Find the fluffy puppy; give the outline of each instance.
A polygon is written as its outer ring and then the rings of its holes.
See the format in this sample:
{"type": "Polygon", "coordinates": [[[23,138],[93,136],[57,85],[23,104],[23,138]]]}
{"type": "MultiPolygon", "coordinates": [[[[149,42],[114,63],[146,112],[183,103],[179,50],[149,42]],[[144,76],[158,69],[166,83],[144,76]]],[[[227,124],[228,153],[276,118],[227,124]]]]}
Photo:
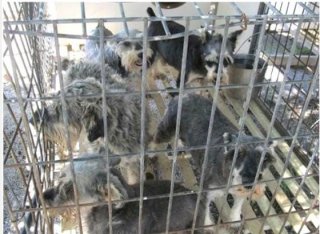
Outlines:
{"type": "MultiPolygon", "coordinates": [[[[72,149],[79,140],[80,132],[84,131],[88,141],[94,144],[101,141],[104,136],[102,92],[103,87],[99,80],[100,72],[96,72],[96,68],[91,71],[85,70],[82,74],[80,70],[75,69],[79,74],[74,77],[70,76],[71,72],[68,80],[69,84],[65,87],[66,101],[68,117],[68,128],[72,149]],[[94,97],[86,97],[84,96],[99,95],[94,97]]],[[[108,147],[111,152],[115,154],[124,154],[133,153],[138,154],[140,150],[141,116],[141,100],[140,95],[119,95],[114,94],[106,97],[107,122],[108,134],[108,147]]],[[[35,113],[35,119],[30,120],[32,124],[39,123],[42,118],[44,134],[47,139],[57,143],[59,153],[63,159],[67,148],[67,139],[65,136],[65,128],[63,120],[62,104],[60,99],[42,110],[35,113]]],[[[138,156],[122,157],[120,167],[127,178],[129,183],[136,181],[139,175],[139,171],[138,156]]],[[[126,84],[116,81],[119,76],[115,71],[107,65],[105,65],[106,83],[106,90],[107,94],[128,90],[126,84]]],[[[144,143],[146,146],[150,139],[148,131],[144,143]]],[[[145,126],[150,122],[147,110],[145,126]]],[[[57,96],[61,95],[58,92],[57,96]]]]}
{"type": "MultiPolygon", "coordinates": [[[[215,147],[209,149],[208,156],[208,163],[205,169],[205,179],[204,188],[221,188],[207,193],[206,219],[204,224],[211,225],[212,223],[209,210],[209,204],[217,197],[223,196],[224,192],[222,187],[227,185],[228,178],[230,173],[232,174],[232,186],[228,192],[234,196],[235,202],[228,220],[235,221],[240,219],[241,209],[244,199],[250,192],[258,167],[261,156],[262,146],[258,144],[249,144],[241,145],[237,158],[234,170],[230,171],[231,166],[234,154],[234,147],[225,150],[223,147],[216,147],[222,144],[227,143],[234,142],[236,137],[237,131],[218,109],[216,109],[210,145],[215,147]]],[[[206,143],[212,103],[211,101],[199,95],[186,95],[183,99],[180,128],[180,138],[186,146],[204,146],[206,143]]],[[[154,138],[155,143],[159,143],[168,142],[174,136],[176,124],[178,101],[176,96],[169,104],[164,117],[160,123],[154,138]]],[[[199,150],[193,150],[190,152],[196,168],[196,174],[199,178],[205,150],[201,149],[199,150]]],[[[275,160],[269,149],[265,156],[261,172],[258,179],[261,180],[263,171],[275,160]]],[[[264,185],[257,184],[254,193],[257,197],[263,194],[264,190],[264,185]]],[[[248,143],[257,139],[250,136],[243,136],[240,143],[248,143]]]]}
{"type": "MultiPolygon", "coordinates": [[[[75,63],[68,67],[63,78],[64,80],[64,85],[66,86],[76,80],[83,80],[89,77],[93,77],[102,84],[101,74],[102,70],[101,64],[96,62],[88,61],[80,61],[75,63]]],[[[108,86],[110,91],[122,90],[126,88],[130,90],[132,89],[132,80],[128,79],[117,72],[113,67],[108,64],[104,64],[103,69],[105,76],[103,78],[108,86]]],[[[135,76],[133,80],[138,79],[138,76],[135,76]]]]}
{"type": "MultiPolygon", "coordinates": [[[[134,30],[129,30],[128,35],[124,31],[117,34],[115,34],[113,38],[105,42],[104,47],[104,56],[105,62],[115,69],[123,76],[128,76],[132,73],[140,74],[142,70],[143,48],[142,38],[142,34],[140,31],[133,29],[134,30]],[[130,37],[141,37],[141,40],[135,41],[130,39],[130,37]]],[[[86,59],[91,61],[100,62],[101,55],[100,51],[99,42],[100,30],[98,26],[94,31],[92,35],[96,36],[98,38],[94,40],[87,40],[86,45],[86,59]]],[[[147,59],[149,60],[153,53],[149,47],[147,50],[147,59]]],[[[106,35],[106,33],[103,34],[106,35]]]]}
{"type": "MultiPolygon", "coordinates": [[[[87,60],[91,61],[100,62],[99,59],[101,57],[100,50],[100,37],[99,39],[100,33],[100,24],[99,22],[95,29],[90,32],[90,36],[96,37],[92,39],[87,39],[85,45],[85,55],[87,60]]],[[[105,37],[111,36],[114,34],[109,30],[103,25],[102,24],[104,38],[105,37]]],[[[104,44],[108,43],[106,42],[108,41],[104,40],[104,44]]]]}
{"type": "MultiPolygon", "coordinates": [[[[221,46],[223,38],[221,34],[211,35],[206,30],[204,38],[194,35],[189,35],[185,77],[185,82],[189,83],[200,78],[201,79],[212,83],[216,78],[219,64],[219,58],[221,51],[221,46]]],[[[178,71],[177,82],[177,86],[180,87],[180,76],[182,60],[184,38],[180,36],[180,38],[155,41],[150,42],[150,47],[156,54],[154,57],[156,66],[153,66],[152,69],[157,69],[152,74],[163,73],[160,71],[166,71],[170,70],[171,75],[174,67],[178,71]],[[170,68],[159,68],[159,64],[164,65],[165,61],[170,68]],[[162,62],[158,62],[159,58],[162,62]]],[[[238,36],[242,33],[242,29],[231,33],[228,37],[224,56],[223,67],[223,75],[226,75],[226,67],[233,62],[233,54],[238,36]]],[[[161,36],[166,35],[162,25],[161,21],[151,21],[148,30],[148,36],[161,36]]],[[[173,21],[167,21],[168,28],[171,34],[180,33],[185,32],[185,27],[173,21]]],[[[150,17],[154,17],[156,16],[152,8],[148,8],[147,12],[150,17]]]]}
{"type": "MultiPolygon", "coordinates": [[[[140,195],[140,184],[128,185],[121,176],[115,169],[110,169],[110,193],[108,193],[107,178],[108,169],[106,168],[105,163],[102,159],[94,159],[96,160],[74,162],[74,168],[79,198],[79,204],[84,203],[105,202],[110,198],[112,202],[112,225],[113,233],[138,233],[139,211],[139,201],[125,202],[128,199],[138,198],[140,195]]],[[[143,203],[142,218],[142,233],[159,233],[165,231],[168,205],[169,198],[157,198],[155,199],[144,199],[143,203]]],[[[192,223],[197,197],[195,194],[178,196],[173,197],[169,231],[175,231],[190,228],[192,223]]],[[[70,167],[68,166],[61,174],[57,185],[44,191],[43,195],[46,205],[50,207],[57,207],[69,204],[74,204],[74,193],[70,167]]],[[[109,222],[108,205],[80,206],[80,212],[83,224],[84,233],[103,234],[109,233],[109,222]]],[[[169,194],[170,190],[170,181],[146,181],[144,184],[144,192],[143,196],[147,198],[151,196],[169,194]]],[[[202,224],[203,205],[200,202],[200,207],[197,227],[202,224]]],[[[175,184],[174,192],[189,191],[179,184],[175,184]]],[[[87,157],[100,156],[98,155],[83,155],[87,157]]],[[[188,232],[178,232],[181,233],[190,233],[188,232]]]]}

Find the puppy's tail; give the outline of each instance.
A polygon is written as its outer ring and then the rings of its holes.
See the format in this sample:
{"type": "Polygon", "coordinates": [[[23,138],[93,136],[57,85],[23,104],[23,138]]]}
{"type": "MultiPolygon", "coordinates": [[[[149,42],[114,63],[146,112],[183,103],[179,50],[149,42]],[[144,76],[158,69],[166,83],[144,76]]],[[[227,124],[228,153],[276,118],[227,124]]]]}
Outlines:
{"type": "Polygon", "coordinates": [[[150,17],[156,17],[155,13],[151,7],[149,7],[147,8],[147,12],[149,16],[150,17]]]}

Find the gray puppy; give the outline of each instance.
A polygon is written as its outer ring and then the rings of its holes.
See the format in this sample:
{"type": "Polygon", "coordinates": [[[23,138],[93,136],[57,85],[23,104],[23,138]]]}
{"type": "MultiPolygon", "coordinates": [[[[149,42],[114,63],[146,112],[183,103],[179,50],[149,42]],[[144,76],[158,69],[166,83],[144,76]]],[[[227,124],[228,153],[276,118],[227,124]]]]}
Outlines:
{"type": "MultiPolygon", "coordinates": [[[[115,34],[113,38],[108,40],[109,41],[104,41],[104,45],[103,54],[105,62],[113,68],[119,73],[123,76],[130,76],[132,73],[137,74],[141,74],[142,68],[143,50],[142,35],[141,31],[133,29],[128,31],[128,34],[124,31],[115,34]],[[141,37],[141,40],[134,41],[129,39],[133,37],[141,37]]],[[[92,36],[96,36],[96,39],[91,39],[86,41],[85,51],[87,60],[96,62],[100,62],[101,56],[100,48],[99,43],[100,29],[97,25],[97,28],[92,32],[92,36]]],[[[148,46],[147,51],[147,60],[149,60],[153,54],[152,50],[148,46]]],[[[107,32],[111,32],[104,28],[104,36],[112,36],[107,32]]]]}
{"type": "MultiPolygon", "coordinates": [[[[67,73],[65,90],[68,119],[68,128],[72,149],[80,139],[80,133],[84,130],[89,142],[94,143],[105,136],[104,131],[102,97],[101,68],[99,64],[81,62],[70,67],[67,73]],[[91,95],[92,97],[85,97],[91,95]]],[[[141,145],[140,139],[141,129],[141,99],[140,95],[119,95],[113,94],[120,91],[128,91],[129,87],[123,82],[122,77],[105,63],[104,70],[105,68],[106,93],[111,95],[106,97],[107,124],[108,134],[108,148],[112,153],[117,154],[139,153],[141,145]]],[[[35,113],[35,119],[31,119],[31,123],[40,123],[41,118],[43,122],[44,135],[50,140],[58,144],[59,154],[64,157],[67,146],[67,139],[65,136],[65,128],[63,118],[62,104],[60,98],[52,104],[47,106],[43,111],[39,111],[35,113]]],[[[127,174],[127,169],[132,171],[126,177],[134,181],[138,178],[139,172],[138,156],[123,157],[122,164],[123,172],[127,174]]],[[[145,121],[145,127],[150,122],[147,110],[145,121]]],[[[148,132],[146,132],[145,143],[146,146],[150,139],[148,132]]],[[[59,97],[60,93],[56,95],[59,97]]]]}
{"type": "MultiPolygon", "coordinates": [[[[210,217],[209,206],[210,202],[224,195],[224,191],[222,187],[227,185],[229,174],[232,173],[232,178],[231,187],[228,192],[234,196],[235,201],[229,219],[231,221],[236,221],[240,219],[241,209],[244,200],[251,190],[253,182],[257,172],[258,166],[261,156],[262,147],[257,144],[241,144],[234,170],[230,171],[235,149],[232,147],[226,150],[220,145],[233,142],[238,132],[220,111],[216,108],[210,145],[215,147],[210,148],[208,154],[208,163],[205,168],[205,180],[204,189],[221,187],[220,188],[207,193],[206,219],[204,224],[209,225],[213,224],[210,217]]],[[[185,95],[183,99],[180,128],[180,138],[186,146],[204,146],[206,143],[212,104],[210,100],[198,95],[185,95]]],[[[174,136],[176,124],[178,101],[178,97],[175,97],[169,104],[164,117],[160,123],[154,138],[155,143],[159,143],[168,142],[174,136]]],[[[202,165],[205,149],[193,150],[190,152],[196,168],[196,175],[199,176],[202,165]]],[[[261,181],[263,170],[275,161],[269,150],[265,156],[259,178],[261,181]]],[[[254,192],[258,196],[264,193],[264,185],[257,185],[254,192]]],[[[248,143],[258,139],[250,136],[244,136],[241,140],[242,143],[248,143]]]]}
{"type": "MultiPolygon", "coordinates": [[[[108,193],[107,178],[107,170],[104,159],[94,159],[96,160],[74,162],[74,168],[79,198],[79,203],[91,203],[108,201],[110,197],[112,204],[112,225],[113,233],[126,233],[131,234],[138,233],[139,211],[139,201],[127,202],[124,201],[128,199],[138,198],[140,195],[140,184],[128,185],[116,170],[110,168],[110,194],[108,193]]],[[[151,199],[150,196],[163,195],[168,195],[170,191],[170,181],[146,181],[144,184],[144,197],[149,198],[143,201],[142,220],[142,233],[146,234],[164,232],[165,230],[169,197],[151,199]]],[[[188,195],[175,196],[173,197],[169,231],[175,231],[191,228],[197,198],[196,194],[190,194],[188,195]]],[[[44,196],[45,204],[51,207],[56,207],[68,204],[74,204],[74,193],[70,167],[68,166],[61,174],[57,185],[44,191],[43,196],[44,196]]],[[[83,228],[85,233],[100,234],[109,233],[109,222],[108,205],[95,205],[91,206],[80,206],[80,213],[84,224],[83,228]]],[[[202,224],[203,205],[200,203],[199,215],[196,227],[202,224]]],[[[183,192],[188,190],[179,184],[175,184],[174,192],[183,192]]],[[[98,155],[82,155],[88,157],[102,156],[98,155]]],[[[190,233],[186,231],[178,233],[190,233]]]]}

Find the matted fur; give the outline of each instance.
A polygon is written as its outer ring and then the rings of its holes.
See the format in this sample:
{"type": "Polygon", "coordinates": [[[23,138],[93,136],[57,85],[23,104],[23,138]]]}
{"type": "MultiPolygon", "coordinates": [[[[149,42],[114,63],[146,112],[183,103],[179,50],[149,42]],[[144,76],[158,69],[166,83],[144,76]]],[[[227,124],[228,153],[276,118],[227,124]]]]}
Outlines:
{"type": "MultiPolygon", "coordinates": [[[[106,63],[115,69],[123,76],[128,76],[132,74],[132,73],[141,74],[142,69],[143,47],[142,39],[137,41],[131,40],[130,41],[130,37],[142,37],[141,31],[133,29],[128,31],[128,36],[125,31],[115,34],[113,38],[109,40],[104,42],[104,50],[103,55],[106,63]]],[[[98,38],[95,40],[87,40],[85,49],[86,55],[86,59],[90,61],[99,62],[101,58],[101,54],[99,44],[99,40],[98,38]]],[[[100,30],[98,26],[91,34],[98,37],[100,36],[100,30]]],[[[153,54],[153,52],[148,46],[147,51],[147,60],[149,60],[153,54]]],[[[109,34],[107,35],[105,31],[104,34],[106,36],[110,36],[109,34]]]]}
{"type": "MultiPolygon", "coordinates": [[[[113,203],[112,209],[113,213],[112,219],[113,233],[138,233],[139,202],[123,202],[127,199],[138,198],[140,195],[140,184],[128,185],[116,170],[110,168],[110,184],[111,194],[108,193],[107,178],[107,170],[104,159],[95,159],[88,161],[82,161],[74,162],[74,168],[79,198],[79,203],[90,203],[108,201],[109,197],[113,203]]],[[[156,199],[143,200],[142,220],[142,234],[165,232],[168,204],[169,198],[160,198],[156,199]]],[[[191,194],[173,197],[169,231],[176,231],[191,228],[197,198],[196,194],[191,194]]],[[[52,207],[57,207],[69,204],[74,204],[74,193],[70,167],[68,165],[62,172],[57,185],[44,191],[43,195],[46,205],[52,207]]],[[[109,224],[108,205],[95,205],[91,206],[80,207],[80,213],[82,217],[84,233],[101,234],[109,233],[109,224]]],[[[144,184],[144,197],[169,194],[170,190],[170,181],[146,181],[144,184]]],[[[203,222],[203,205],[200,201],[199,214],[196,227],[202,226],[203,222]]],[[[175,184],[174,188],[174,192],[189,191],[179,184],[175,184]]],[[[90,158],[102,156],[97,154],[85,154],[81,156],[90,158]]],[[[178,232],[181,233],[191,233],[189,232],[178,232]]]]}
{"type": "MultiPolygon", "coordinates": [[[[72,149],[79,139],[81,131],[85,131],[88,140],[93,143],[105,136],[104,132],[102,98],[101,68],[99,64],[84,62],[80,62],[70,67],[67,72],[65,89],[68,118],[68,129],[69,130],[72,149]],[[96,97],[85,98],[89,95],[100,95],[96,97]],[[77,96],[69,100],[68,96],[77,96]]],[[[115,92],[130,90],[121,76],[106,64],[103,69],[105,69],[106,93],[113,93],[113,95],[106,97],[107,122],[108,136],[107,142],[109,150],[115,154],[125,154],[132,153],[139,154],[141,145],[140,143],[141,125],[141,99],[140,94],[134,95],[116,95],[115,92]]],[[[36,118],[34,122],[39,123],[42,118],[45,137],[58,144],[60,153],[64,156],[62,152],[67,149],[67,139],[65,136],[65,127],[63,123],[62,104],[60,99],[45,108],[43,118],[39,112],[35,114],[36,118]]],[[[132,157],[123,157],[121,167],[124,173],[128,173],[128,179],[131,183],[137,180],[139,175],[138,155],[132,157]]],[[[148,112],[147,110],[145,121],[146,130],[145,145],[149,142],[148,126],[149,120],[148,112]]],[[[58,92],[57,96],[61,95],[58,92]]]]}
{"type": "MultiPolygon", "coordinates": [[[[204,188],[214,188],[226,186],[230,172],[232,175],[232,180],[231,185],[237,186],[230,188],[228,192],[234,195],[235,203],[231,211],[229,221],[235,221],[240,219],[242,203],[252,188],[251,183],[253,183],[257,172],[259,162],[261,158],[261,145],[257,144],[242,144],[240,148],[234,169],[231,173],[230,169],[234,154],[234,146],[227,149],[221,146],[219,147],[209,148],[208,157],[208,162],[205,168],[205,179],[204,188]]],[[[206,145],[209,123],[212,105],[212,101],[199,95],[190,94],[183,97],[179,137],[183,142],[185,146],[202,146],[206,145]]],[[[230,143],[234,142],[238,131],[226,118],[218,109],[216,109],[213,126],[213,130],[210,142],[211,146],[218,146],[225,143],[230,143]]],[[[154,139],[155,143],[160,143],[167,142],[175,135],[178,101],[178,96],[170,101],[164,117],[158,126],[154,139]]],[[[224,191],[219,189],[207,193],[206,220],[206,225],[213,224],[210,218],[209,205],[216,197],[224,196],[224,191]]],[[[192,159],[195,165],[195,171],[198,178],[200,174],[205,150],[191,150],[192,159]]],[[[262,179],[262,172],[275,160],[270,151],[268,150],[265,156],[259,180],[262,179]]],[[[258,139],[251,136],[243,136],[240,143],[247,143],[258,139]]],[[[264,185],[257,185],[254,194],[258,195],[262,195],[264,191],[264,185]]]]}

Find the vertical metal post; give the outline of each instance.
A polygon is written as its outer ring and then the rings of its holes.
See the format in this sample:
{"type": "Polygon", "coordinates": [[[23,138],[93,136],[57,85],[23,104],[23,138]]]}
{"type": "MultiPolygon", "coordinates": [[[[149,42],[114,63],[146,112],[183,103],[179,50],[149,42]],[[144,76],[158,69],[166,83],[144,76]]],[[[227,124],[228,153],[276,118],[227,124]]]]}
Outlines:
{"type": "Polygon", "coordinates": [[[147,32],[148,20],[149,19],[145,18],[143,20],[144,24],[143,39],[143,51],[142,72],[141,93],[141,121],[140,150],[140,189],[139,210],[139,220],[138,233],[143,233],[142,225],[143,207],[143,202],[144,180],[144,172],[145,142],[145,119],[146,113],[146,99],[147,69],[147,57],[148,41],[147,32]]]}
{"type": "MultiPolygon", "coordinates": [[[[72,149],[70,139],[70,134],[68,130],[68,118],[67,105],[65,97],[64,82],[62,72],[62,68],[60,52],[58,33],[57,23],[55,20],[53,23],[54,35],[55,47],[57,60],[58,70],[58,74],[59,78],[61,99],[62,109],[63,121],[65,128],[65,136],[67,140],[68,157],[69,157],[73,186],[75,199],[76,209],[77,213],[77,217],[79,225],[79,230],[81,234],[83,233],[81,219],[79,204],[79,195],[76,183],[76,178],[74,168],[74,163],[72,153],[72,149]]],[[[41,203],[44,204],[46,203],[41,203]]]]}
{"type": "Polygon", "coordinates": [[[201,169],[201,175],[199,185],[199,189],[197,192],[197,197],[196,206],[193,219],[192,228],[192,233],[194,233],[194,231],[197,219],[199,208],[200,201],[202,197],[203,187],[205,176],[205,171],[207,164],[208,160],[208,156],[211,139],[213,127],[214,119],[216,108],[216,104],[218,99],[218,95],[221,81],[221,77],[223,65],[224,55],[227,40],[230,21],[230,17],[228,16],[224,18],[226,23],[225,25],[224,34],[222,44],[221,52],[219,58],[219,64],[216,83],[215,88],[211,110],[207,137],[204,157],[201,169]]]}
{"type": "MultiPolygon", "coordinates": [[[[247,96],[246,94],[246,99],[243,105],[243,114],[240,119],[239,122],[239,132],[235,145],[235,151],[233,157],[233,159],[230,171],[227,184],[225,191],[224,191],[226,196],[228,192],[231,185],[232,179],[232,174],[235,167],[236,162],[238,155],[240,144],[240,140],[242,136],[243,132],[242,132],[244,127],[247,116],[252,93],[255,80],[255,76],[257,72],[258,64],[259,60],[259,56],[262,46],[262,40],[265,33],[265,28],[267,20],[267,16],[264,16],[260,33],[258,48],[257,48],[255,56],[255,60],[253,66],[253,70],[251,74],[250,81],[248,85],[247,96]]],[[[221,217],[220,215],[218,222],[219,224],[221,221],[221,217]]],[[[224,207],[222,207],[220,214],[221,214],[224,207]]]]}
{"type": "MultiPolygon", "coordinates": [[[[163,26],[165,33],[167,36],[172,34],[170,32],[170,31],[167,25],[167,22],[165,20],[161,19],[161,22],[163,26]]],[[[159,15],[159,17],[165,18],[164,17],[164,16],[161,9],[159,2],[155,2],[156,8],[159,15]]]]}
{"type": "MultiPolygon", "coordinates": [[[[104,22],[103,20],[99,20],[100,42],[100,63],[101,69],[102,91],[102,104],[103,118],[104,138],[105,154],[107,173],[107,186],[108,194],[111,194],[110,177],[110,167],[108,143],[108,128],[107,117],[108,119],[107,112],[106,91],[106,81],[105,76],[106,78],[105,69],[105,64],[104,37],[104,30],[103,28],[104,22]]],[[[108,204],[109,230],[110,234],[114,233],[113,232],[112,223],[112,205],[111,196],[108,196],[108,204]]]]}
{"type": "Polygon", "coordinates": [[[174,148],[173,146],[174,152],[172,162],[171,182],[169,200],[167,217],[166,222],[166,234],[168,234],[170,223],[171,211],[172,207],[173,193],[174,189],[175,173],[177,157],[177,147],[179,138],[180,126],[181,119],[182,103],[183,96],[184,90],[185,77],[185,73],[187,57],[188,45],[189,33],[190,17],[186,17],[186,23],[184,36],[182,60],[181,69],[181,74],[180,79],[181,81],[179,89],[178,106],[177,114],[176,127],[175,131],[174,148]]]}
{"type": "MultiPolygon", "coordinates": [[[[28,120],[25,112],[23,108],[23,101],[21,89],[19,85],[16,85],[16,90],[17,98],[22,115],[22,120],[25,128],[28,148],[28,150],[31,154],[33,152],[32,143],[32,135],[29,126],[28,120]]],[[[41,184],[39,171],[37,166],[36,163],[35,155],[31,155],[32,157],[32,167],[35,177],[34,176],[35,180],[36,187],[39,193],[40,200],[42,204],[45,204],[44,201],[42,194],[42,188],[41,184]]],[[[16,64],[14,60],[14,56],[12,48],[11,42],[8,31],[5,36],[4,34],[5,41],[8,47],[13,71],[13,76],[16,84],[20,84],[19,83],[16,64]]],[[[47,215],[47,211],[45,205],[43,208],[43,212],[46,223],[50,226],[50,221],[47,215]]],[[[6,25],[6,30],[8,30],[8,25],[6,25]]],[[[49,234],[51,234],[50,230],[49,229],[49,234]]]]}
{"type": "MultiPolygon", "coordinates": [[[[85,9],[85,3],[83,2],[80,3],[81,11],[81,15],[82,19],[85,19],[86,18],[85,9]]],[[[84,22],[82,24],[82,28],[83,34],[84,36],[88,36],[87,35],[86,23],[84,22]]]]}
{"type": "MultiPolygon", "coordinates": [[[[262,154],[262,158],[263,158],[266,152],[266,147],[270,137],[276,117],[276,114],[279,108],[282,97],[289,72],[294,54],[298,36],[297,34],[299,33],[303,20],[303,18],[300,18],[295,37],[293,43],[291,47],[289,58],[286,67],[284,74],[284,77],[280,87],[279,94],[274,110],[270,123],[269,130],[267,136],[265,140],[262,154]]],[[[270,203],[269,207],[265,215],[266,216],[263,220],[263,224],[261,225],[260,232],[262,231],[264,223],[266,222],[266,218],[269,214],[273,203],[275,199],[275,195],[283,179],[283,176],[289,162],[288,160],[289,158],[290,160],[293,147],[294,144],[297,138],[299,130],[300,127],[302,122],[302,118],[300,118],[298,127],[295,135],[293,138],[289,152],[282,172],[280,178],[278,182],[275,190],[272,195],[272,199],[270,203]]],[[[309,93],[309,94],[309,100],[311,97],[312,92],[309,93]]],[[[258,174],[257,176],[256,174],[256,180],[257,178],[258,174]]],[[[306,108],[306,105],[303,107],[306,108]]]]}
{"type": "Polygon", "coordinates": [[[119,4],[121,16],[124,20],[123,25],[124,23],[124,27],[127,37],[129,37],[129,31],[128,26],[125,15],[124,10],[123,3],[121,2],[119,2],[119,4]]]}
{"type": "Polygon", "coordinates": [[[301,180],[300,185],[294,196],[294,198],[289,209],[289,210],[286,215],[284,219],[283,224],[279,232],[279,233],[283,233],[282,232],[285,227],[285,225],[288,219],[290,214],[291,214],[293,208],[297,201],[298,196],[300,192],[302,189],[303,185],[304,185],[307,178],[308,172],[309,172],[311,168],[313,163],[314,163],[316,156],[318,153],[319,146],[319,142],[318,140],[317,145],[315,148],[316,149],[313,153],[309,162],[306,169],[305,175],[302,178],[302,182],[301,180]]]}

